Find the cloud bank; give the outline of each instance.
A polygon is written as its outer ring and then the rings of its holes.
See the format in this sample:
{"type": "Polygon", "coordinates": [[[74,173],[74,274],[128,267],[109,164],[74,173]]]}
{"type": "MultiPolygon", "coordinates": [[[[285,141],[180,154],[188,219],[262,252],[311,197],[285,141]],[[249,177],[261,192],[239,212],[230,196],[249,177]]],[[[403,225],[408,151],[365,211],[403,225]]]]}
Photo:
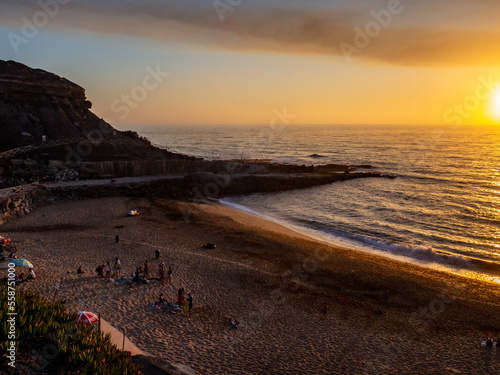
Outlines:
{"type": "Polygon", "coordinates": [[[176,0],[115,0],[29,0],[2,5],[1,21],[3,25],[21,33],[24,17],[30,21],[37,12],[43,11],[41,4],[57,3],[59,9],[45,27],[49,30],[61,32],[74,31],[128,37],[149,39],[160,43],[165,42],[192,43],[206,47],[240,51],[256,51],[295,54],[319,54],[338,57],[339,61],[378,63],[417,66],[449,66],[498,65],[500,56],[500,29],[494,17],[500,13],[500,1],[479,0],[472,4],[464,0],[445,0],[438,3],[429,0],[413,1],[408,0],[366,1],[311,2],[310,4],[294,1],[219,0],[212,1],[176,0]]]}

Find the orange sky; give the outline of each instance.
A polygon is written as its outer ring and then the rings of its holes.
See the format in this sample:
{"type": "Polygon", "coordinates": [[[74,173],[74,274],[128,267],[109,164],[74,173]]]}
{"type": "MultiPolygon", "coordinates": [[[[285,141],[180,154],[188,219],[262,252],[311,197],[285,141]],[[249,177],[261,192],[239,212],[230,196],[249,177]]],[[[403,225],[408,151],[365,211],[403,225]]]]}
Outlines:
{"type": "Polygon", "coordinates": [[[500,2],[480,0],[473,3],[463,0],[380,1],[345,0],[337,1],[315,0],[310,2],[247,0],[236,6],[217,8],[210,2],[187,0],[183,2],[143,0],[121,1],[75,0],[45,9],[38,3],[13,2],[2,6],[0,47],[3,59],[11,59],[61,75],[86,88],[88,97],[94,104],[93,111],[113,124],[267,124],[276,108],[285,108],[296,116],[293,121],[302,124],[470,124],[500,123],[500,99],[496,100],[496,117],[492,115],[496,83],[500,81],[500,27],[496,16],[500,13],[500,2]]]}

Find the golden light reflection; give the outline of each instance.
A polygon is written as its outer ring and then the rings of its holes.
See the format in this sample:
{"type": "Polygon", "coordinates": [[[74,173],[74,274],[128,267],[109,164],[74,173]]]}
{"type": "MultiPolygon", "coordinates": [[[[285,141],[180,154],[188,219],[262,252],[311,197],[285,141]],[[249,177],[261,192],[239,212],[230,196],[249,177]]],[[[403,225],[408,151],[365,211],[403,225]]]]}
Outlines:
{"type": "Polygon", "coordinates": [[[495,90],[495,91],[492,98],[491,109],[491,114],[494,119],[500,121],[500,84],[495,90]]]}

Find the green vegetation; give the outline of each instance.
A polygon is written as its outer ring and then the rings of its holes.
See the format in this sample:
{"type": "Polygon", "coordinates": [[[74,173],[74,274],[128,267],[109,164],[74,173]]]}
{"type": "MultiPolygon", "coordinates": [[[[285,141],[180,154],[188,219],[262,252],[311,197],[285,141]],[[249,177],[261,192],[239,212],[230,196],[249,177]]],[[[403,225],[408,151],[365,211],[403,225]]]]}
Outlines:
{"type": "MultiPolygon", "coordinates": [[[[16,369],[21,370],[33,369],[34,373],[45,374],[86,374],[90,375],[105,374],[113,375],[140,374],[139,367],[133,364],[129,353],[117,349],[110,341],[110,336],[94,331],[93,326],[76,323],[76,313],[67,313],[65,306],[65,301],[60,301],[53,305],[45,298],[31,292],[17,292],[16,297],[16,342],[17,346],[16,361],[16,369]]],[[[7,297],[7,285],[0,285],[0,316],[2,320],[0,324],[0,351],[2,358],[1,374],[7,369],[8,329],[7,314],[8,310],[7,297]]]]}

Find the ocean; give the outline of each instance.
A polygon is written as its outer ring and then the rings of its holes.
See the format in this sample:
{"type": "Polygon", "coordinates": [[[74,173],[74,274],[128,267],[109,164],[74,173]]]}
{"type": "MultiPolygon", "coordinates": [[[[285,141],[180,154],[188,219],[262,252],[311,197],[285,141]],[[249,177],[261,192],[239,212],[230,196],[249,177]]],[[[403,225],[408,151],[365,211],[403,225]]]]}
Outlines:
{"type": "Polygon", "coordinates": [[[369,164],[376,171],[397,177],[395,179],[373,178],[352,180],[323,186],[285,192],[223,198],[221,203],[280,223],[324,241],[437,269],[499,281],[500,270],[500,127],[462,126],[366,126],[338,125],[332,126],[302,125],[270,126],[138,126],[132,128],[155,144],[175,152],[211,159],[267,159],[278,162],[303,165],[336,163],[341,164],[369,164]]]}

